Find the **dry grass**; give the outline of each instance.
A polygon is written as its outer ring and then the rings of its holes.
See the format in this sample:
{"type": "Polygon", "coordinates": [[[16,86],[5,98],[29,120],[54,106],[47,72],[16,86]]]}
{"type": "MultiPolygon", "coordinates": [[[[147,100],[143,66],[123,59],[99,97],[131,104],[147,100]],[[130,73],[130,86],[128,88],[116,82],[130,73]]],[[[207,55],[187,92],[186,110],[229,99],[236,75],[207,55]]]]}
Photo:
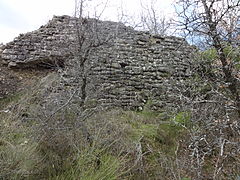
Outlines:
{"type": "MultiPolygon", "coordinates": [[[[70,104],[66,106],[52,116],[48,116],[53,106],[49,101],[50,106],[44,106],[50,109],[43,109],[45,98],[51,96],[52,91],[51,87],[58,80],[54,74],[50,74],[38,83],[30,85],[33,86],[25,91],[0,101],[1,106],[0,119],[0,179],[83,179],[87,180],[98,179],[176,179],[194,179],[197,173],[190,162],[192,158],[189,149],[190,139],[193,132],[200,131],[204,134],[206,132],[201,127],[190,123],[191,116],[190,112],[180,112],[176,113],[170,112],[158,113],[145,108],[142,112],[126,111],[117,109],[108,111],[100,110],[93,111],[91,110],[82,112],[75,104],[70,104]]],[[[210,176],[214,174],[215,166],[217,161],[218,155],[214,154],[210,154],[203,163],[203,173],[210,176]]],[[[238,159],[230,161],[235,165],[232,168],[224,167],[224,173],[235,173],[230,177],[237,177],[237,166],[234,164],[239,164],[238,159]]],[[[231,166],[227,162],[226,166],[231,166]]],[[[221,175],[220,178],[225,177],[221,175]]]]}

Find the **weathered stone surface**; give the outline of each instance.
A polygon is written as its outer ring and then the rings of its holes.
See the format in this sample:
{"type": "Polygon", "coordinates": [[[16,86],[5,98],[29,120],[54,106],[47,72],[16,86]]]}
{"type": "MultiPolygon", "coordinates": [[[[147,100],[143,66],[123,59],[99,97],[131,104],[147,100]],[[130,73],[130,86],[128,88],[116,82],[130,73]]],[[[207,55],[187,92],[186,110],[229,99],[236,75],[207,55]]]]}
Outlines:
{"type": "MultiPolygon", "coordinates": [[[[143,32],[135,31],[132,27],[127,27],[120,23],[105,21],[97,21],[99,38],[105,39],[112,34],[117,35],[107,43],[93,49],[89,58],[91,60],[90,64],[89,81],[90,87],[88,93],[90,95],[93,88],[102,91],[98,97],[99,101],[110,106],[117,106],[135,108],[143,107],[149,100],[153,100],[155,109],[163,108],[170,101],[166,94],[171,88],[171,84],[169,80],[172,78],[176,79],[187,78],[190,74],[189,66],[193,49],[184,39],[176,37],[164,37],[156,35],[152,35],[147,32],[143,32]]],[[[16,67],[20,68],[29,67],[45,67],[49,68],[56,67],[63,67],[65,62],[73,59],[76,48],[76,19],[69,16],[55,16],[53,19],[36,31],[21,35],[5,46],[1,56],[3,60],[7,62],[10,67],[16,67]]],[[[71,67],[67,66],[61,82],[67,86],[74,86],[76,80],[74,72],[71,72],[71,67]]],[[[94,20],[88,19],[89,22],[94,20]]]]}
{"type": "Polygon", "coordinates": [[[0,62],[3,61],[1,56],[4,48],[3,44],[0,44],[0,62]]]}

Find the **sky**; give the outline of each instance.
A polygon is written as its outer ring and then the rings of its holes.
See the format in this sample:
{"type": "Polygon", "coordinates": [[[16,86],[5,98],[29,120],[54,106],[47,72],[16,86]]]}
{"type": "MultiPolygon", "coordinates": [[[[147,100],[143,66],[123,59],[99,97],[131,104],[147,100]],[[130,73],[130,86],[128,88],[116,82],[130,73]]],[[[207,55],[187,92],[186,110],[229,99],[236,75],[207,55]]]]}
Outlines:
{"type": "MultiPolygon", "coordinates": [[[[46,24],[54,15],[74,15],[75,4],[75,0],[0,0],[0,43],[6,43],[11,41],[21,33],[26,33],[38,29],[42,25],[46,24]]],[[[101,20],[109,20],[118,21],[120,16],[122,12],[130,17],[136,17],[141,10],[141,3],[145,6],[153,0],[88,0],[87,10],[85,14],[92,16],[97,12],[97,15],[101,14],[101,20]]],[[[154,0],[154,7],[159,10],[160,13],[170,17],[173,15],[174,8],[171,5],[174,0],[154,0]]]]}

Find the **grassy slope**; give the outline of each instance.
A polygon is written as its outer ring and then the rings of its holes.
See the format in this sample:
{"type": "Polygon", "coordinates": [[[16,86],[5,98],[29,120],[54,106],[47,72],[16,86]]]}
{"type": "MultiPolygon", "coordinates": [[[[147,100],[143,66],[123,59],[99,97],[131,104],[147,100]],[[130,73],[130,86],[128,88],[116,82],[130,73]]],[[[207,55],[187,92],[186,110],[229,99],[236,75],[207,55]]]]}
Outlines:
{"type": "MultiPolygon", "coordinates": [[[[13,179],[40,179],[44,178],[51,179],[107,179],[158,179],[165,176],[167,178],[171,177],[173,172],[177,174],[177,164],[174,162],[177,151],[179,140],[184,137],[185,131],[181,125],[183,116],[178,118],[180,123],[162,113],[152,112],[146,109],[141,112],[114,110],[96,114],[84,122],[85,127],[92,138],[91,142],[87,141],[81,128],[58,131],[50,131],[55,136],[42,134],[35,128],[40,126],[36,120],[27,122],[23,121],[25,115],[30,115],[35,112],[34,108],[39,108],[35,99],[41,99],[42,89],[46,84],[53,83],[48,79],[54,79],[54,75],[50,75],[42,84],[34,81],[31,89],[22,91],[0,100],[1,107],[0,118],[1,132],[0,145],[1,167],[0,178],[13,179]],[[40,136],[42,138],[35,138],[40,136]]],[[[69,118],[71,122],[77,117],[70,112],[66,113],[64,118],[69,118]]]]}
{"type": "MultiPolygon", "coordinates": [[[[129,111],[125,111],[117,109],[108,111],[104,111],[96,113],[83,121],[77,114],[75,109],[68,105],[52,117],[48,119],[49,124],[56,122],[66,122],[66,126],[72,125],[71,128],[54,129],[49,126],[42,126],[41,121],[45,118],[41,104],[47,97],[48,91],[54,84],[59,82],[56,73],[51,73],[40,78],[31,77],[23,83],[27,87],[0,100],[0,179],[68,179],[98,180],[99,179],[109,180],[118,179],[190,179],[189,168],[190,161],[187,150],[187,140],[189,139],[190,115],[188,112],[182,112],[175,114],[164,112],[155,112],[148,109],[148,104],[142,112],[129,111]],[[76,124],[80,124],[80,126],[74,126],[76,124]]],[[[213,156],[204,166],[206,173],[214,171],[214,164],[215,160],[213,156]]]]}

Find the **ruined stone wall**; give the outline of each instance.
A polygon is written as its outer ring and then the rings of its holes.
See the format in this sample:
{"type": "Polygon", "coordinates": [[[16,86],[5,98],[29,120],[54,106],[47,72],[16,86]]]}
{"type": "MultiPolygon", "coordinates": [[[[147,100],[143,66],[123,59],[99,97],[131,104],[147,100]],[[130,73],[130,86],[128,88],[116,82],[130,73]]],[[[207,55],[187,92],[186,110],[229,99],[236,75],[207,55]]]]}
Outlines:
{"type": "Polygon", "coordinates": [[[135,108],[143,107],[147,102],[151,102],[153,109],[160,109],[167,106],[170,107],[176,99],[175,99],[174,94],[168,94],[172,92],[172,87],[171,78],[181,80],[190,76],[190,68],[191,54],[193,49],[182,39],[174,37],[159,37],[144,33],[136,32],[132,37],[124,39],[116,39],[114,46],[101,50],[101,53],[97,53],[92,59],[99,59],[99,54],[101,54],[100,63],[95,67],[93,67],[93,75],[97,77],[101,77],[101,85],[107,91],[103,94],[102,101],[110,105],[114,102],[114,105],[120,105],[123,107],[137,107],[135,108]]]}
{"type": "Polygon", "coordinates": [[[2,59],[11,67],[18,67],[40,65],[49,65],[56,61],[60,64],[69,53],[69,46],[71,43],[71,35],[74,34],[73,22],[71,21],[69,17],[61,16],[63,17],[55,17],[44,26],[41,26],[38,30],[24,34],[21,34],[11,42],[7,44],[2,54],[2,59]]]}
{"type": "MultiPolygon", "coordinates": [[[[172,86],[171,79],[182,79],[187,78],[190,74],[189,65],[193,49],[184,39],[175,37],[165,37],[137,31],[120,23],[102,21],[98,21],[98,35],[105,40],[109,34],[117,35],[107,43],[95,48],[90,55],[91,65],[88,79],[89,84],[94,85],[95,89],[100,90],[99,101],[108,106],[117,106],[135,108],[140,108],[150,101],[155,109],[163,108],[166,106],[171,106],[174,100],[174,96],[169,96],[172,86]]],[[[76,46],[76,29],[75,27],[76,19],[68,16],[55,16],[48,24],[35,31],[17,37],[14,41],[7,44],[2,54],[2,59],[11,67],[36,67],[40,66],[44,67],[61,66],[70,59],[73,60],[76,46]]],[[[63,82],[74,85],[74,72],[71,75],[70,66],[63,77],[63,82]]],[[[89,94],[92,93],[90,87],[89,94]]]]}
{"type": "MultiPolygon", "coordinates": [[[[4,49],[1,56],[2,61],[7,64],[11,67],[17,67],[21,68],[26,67],[37,67],[44,66],[47,68],[48,65],[53,66],[58,65],[62,66],[67,59],[75,53],[76,49],[77,43],[77,29],[76,25],[77,19],[69,16],[54,16],[46,25],[42,26],[37,30],[25,34],[21,34],[12,41],[7,44],[4,49]]],[[[119,34],[124,34],[129,31],[134,30],[126,27],[122,24],[108,21],[98,21],[93,19],[89,19],[89,23],[97,23],[99,34],[101,38],[105,38],[108,34],[113,33],[117,30],[119,34]]]]}

